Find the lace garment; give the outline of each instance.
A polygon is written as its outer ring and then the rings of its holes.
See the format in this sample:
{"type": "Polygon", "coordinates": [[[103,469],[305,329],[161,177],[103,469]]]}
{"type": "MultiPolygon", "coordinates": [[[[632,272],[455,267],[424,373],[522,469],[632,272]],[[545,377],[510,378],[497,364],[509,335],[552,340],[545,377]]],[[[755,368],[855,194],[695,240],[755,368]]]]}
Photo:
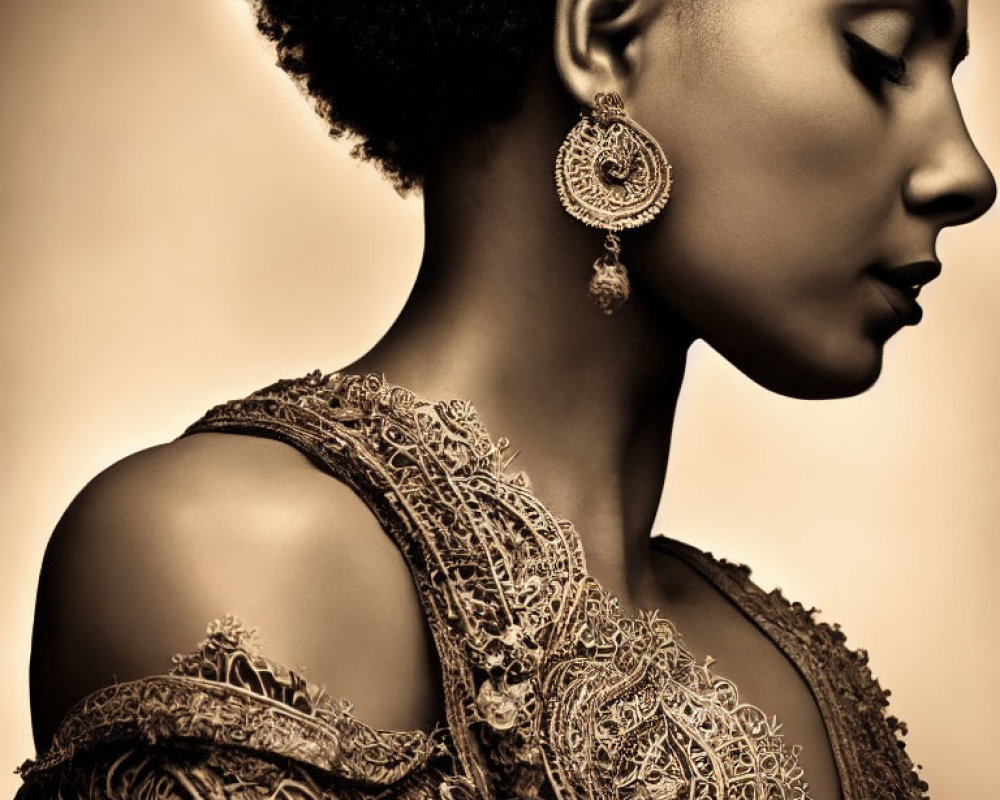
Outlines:
{"type": "MultiPolygon", "coordinates": [[[[217,407],[186,432],[241,432],[274,438],[300,449],[322,469],[351,486],[399,547],[410,568],[441,662],[448,728],[430,733],[375,731],[301,678],[265,660],[233,619],[215,625],[199,653],[176,659],[171,673],[106,688],[85,699],[65,719],[49,752],[22,767],[28,797],[342,798],[391,797],[449,800],[519,798],[574,800],[806,800],[809,792],[794,748],[783,741],[776,720],[740,700],[736,686],[694,659],[671,623],[650,612],[631,617],[587,572],[579,539],[571,523],[554,517],[532,492],[524,474],[507,471],[505,439],[493,443],[468,401],[429,402],[378,377],[314,373],[217,407]]],[[[926,792],[902,746],[903,724],[885,715],[886,695],[868,671],[865,653],[849,651],[838,628],[815,622],[812,612],[752,585],[747,571],[667,540],[657,540],[696,567],[752,619],[796,665],[815,695],[832,744],[846,800],[919,799],[926,792]]]]}

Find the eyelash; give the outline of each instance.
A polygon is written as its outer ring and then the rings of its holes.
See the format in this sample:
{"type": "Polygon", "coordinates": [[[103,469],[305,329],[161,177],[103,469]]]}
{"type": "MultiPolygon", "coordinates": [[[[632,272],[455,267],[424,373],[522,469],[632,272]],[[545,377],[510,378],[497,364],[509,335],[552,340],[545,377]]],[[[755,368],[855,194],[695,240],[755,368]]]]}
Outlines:
{"type": "Polygon", "coordinates": [[[858,79],[870,92],[879,97],[883,96],[884,85],[886,81],[900,85],[905,83],[906,73],[906,64],[904,59],[891,57],[855,34],[844,31],[844,37],[848,47],[852,71],[858,79]]]}

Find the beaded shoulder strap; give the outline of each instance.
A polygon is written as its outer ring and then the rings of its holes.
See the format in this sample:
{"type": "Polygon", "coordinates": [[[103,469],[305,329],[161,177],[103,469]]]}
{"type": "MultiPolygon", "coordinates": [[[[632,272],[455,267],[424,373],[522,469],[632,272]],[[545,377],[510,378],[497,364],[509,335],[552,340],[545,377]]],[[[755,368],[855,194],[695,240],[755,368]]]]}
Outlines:
{"type": "MultiPolygon", "coordinates": [[[[533,497],[523,474],[504,474],[504,440],[494,445],[470,403],[462,401],[431,403],[378,377],[313,373],[301,379],[281,381],[244,399],[217,406],[185,432],[242,432],[269,436],[292,445],[351,488],[364,500],[408,561],[439,654],[449,729],[468,783],[463,790],[473,797],[496,797],[496,754],[501,751],[507,776],[523,768],[526,779],[539,784],[541,760],[537,747],[494,750],[507,731],[537,728],[533,685],[548,646],[566,634],[560,627],[567,609],[577,603],[584,566],[581,548],[533,497]]],[[[522,736],[537,745],[538,735],[529,731],[522,736]]]]}
{"type": "Polygon", "coordinates": [[[489,800],[497,797],[581,799],[766,797],[775,800],[803,800],[808,795],[795,748],[784,747],[776,722],[755,707],[741,703],[734,685],[695,661],[670,623],[652,614],[627,617],[616,602],[587,572],[580,541],[571,523],[555,518],[531,491],[525,475],[506,471],[505,439],[493,444],[472,405],[464,401],[429,402],[376,376],[322,375],[317,372],[298,380],[280,382],[245,399],[215,408],[187,432],[229,431],[271,436],[295,446],[357,492],[399,547],[410,566],[440,656],[449,729],[466,784],[451,783],[448,796],[489,800]]]}

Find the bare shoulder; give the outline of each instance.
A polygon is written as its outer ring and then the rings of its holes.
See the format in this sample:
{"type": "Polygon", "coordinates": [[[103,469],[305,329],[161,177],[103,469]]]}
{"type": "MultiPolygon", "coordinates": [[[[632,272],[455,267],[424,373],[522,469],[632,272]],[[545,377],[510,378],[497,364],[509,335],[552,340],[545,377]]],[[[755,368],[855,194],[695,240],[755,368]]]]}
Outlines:
{"type": "Polygon", "coordinates": [[[59,720],[79,698],[110,683],[166,672],[174,653],[192,651],[203,637],[208,622],[230,612],[258,629],[265,654],[274,661],[303,670],[307,678],[354,702],[359,716],[376,725],[392,729],[427,728],[438,719],[435,670],[423,615],[406,564],[371,512],[349,487],[319,470],[296,449],[265,438],[207,432],[131,455],[96,477],[70,505],[49,541],[40,579],[31,662],[32,713],[37,745],[46,746],[59,720]]]}

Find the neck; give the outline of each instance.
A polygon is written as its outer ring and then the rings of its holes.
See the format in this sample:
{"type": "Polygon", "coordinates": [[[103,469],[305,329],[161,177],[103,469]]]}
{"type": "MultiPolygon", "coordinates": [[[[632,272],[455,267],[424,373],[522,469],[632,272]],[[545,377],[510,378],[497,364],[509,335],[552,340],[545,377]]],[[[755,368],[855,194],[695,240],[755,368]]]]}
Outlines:
{"type": "Polygon", "coordinates": [[[607,318],[591,306],[586,295],[591,263],[601,252],[602,234],[570,219],[558,204],[551,178],[553,157],[567,125],[564,114],[533,109],[520,118],[536,120],[530,127],[517,121],[491,134],[488,162],[476,152],[450,154],[447,169],[438,170],[425,184],[425,253],[414,291],[396,323],[375,348],[344,371],[377,372],[431,400],[458,397],[473,401],[492,436],[506,436],[520,453],[512,465],[529,474],[534,490],[554,514],[572,520],[582,539],[590,572],[626,605],[635,604],[650,579],[648,540],[666,469],[674,413],[690,336],[636,287],[633,298],[615,315],[607,318]]]}

